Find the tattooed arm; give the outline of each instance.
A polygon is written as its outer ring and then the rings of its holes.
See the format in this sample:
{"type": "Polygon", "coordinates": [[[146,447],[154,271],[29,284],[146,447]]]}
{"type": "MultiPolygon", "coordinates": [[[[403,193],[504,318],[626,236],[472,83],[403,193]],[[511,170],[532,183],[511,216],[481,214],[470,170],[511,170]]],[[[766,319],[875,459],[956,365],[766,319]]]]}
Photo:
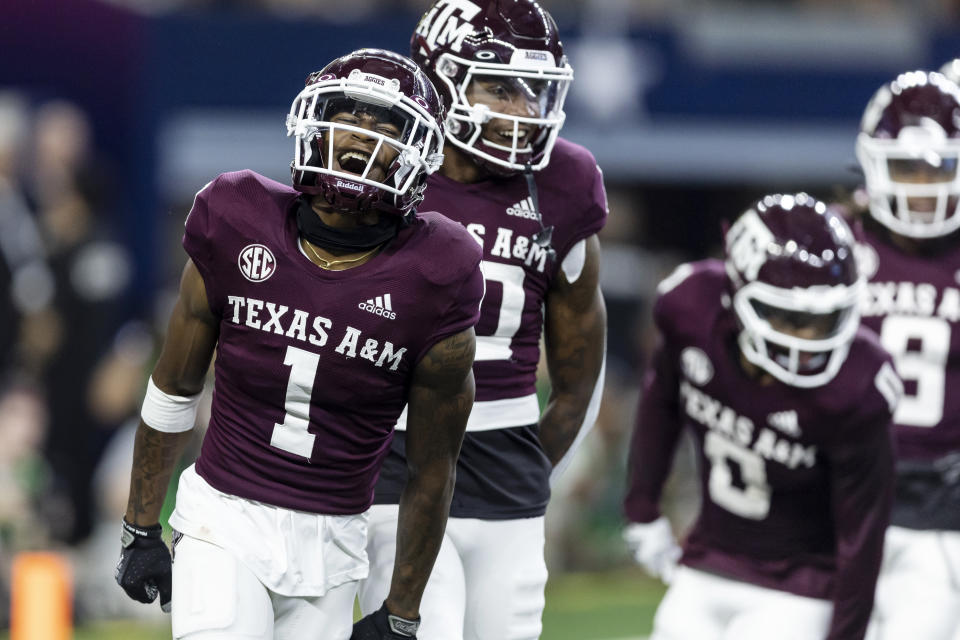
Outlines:
{"type": "Polygon", "coordinates": [[[552,464],[556,466],[572,446],[584,423],[587,410],[601,374],[605,348],[606,328],[606,309],[599,285],[599,269],[600,247],[597,237],[593,235],[585,240],[585,258],[581,272],[571,283],[561,268],[547,297],[545,324],[546,359],[551,385],[551,392],[539,424],[539,437],[544,450],[552,464]]]}
{"type": "Polygon", "coordinates": [[[417,619],[420,600],[441,543],[454,487],[456,463],[469,414],[473,403],[475,388],[472,367],[475,350],[475,336],[472,328],[440,341],[431,348],[417,366],[409,395],[406,446],[408,479],[400,500],[395,567],[386,606],[391,613],[409,619],[417,619]]]}
{"type": "MultiPolygon", "coordinates": [[[[160,390],[170,395],[185,396],[195,395],[202,390],[204,381],[219,335],[219,322],[210,310],[202,277],[192,261],[188,261],[182,274],[179,296],[171,316],[165,342],[160,356],[152,375],[153,382],[160,390]]],[[[141,421],[136,435],[129,498],[125,518],[130,524],[147,526],[157,524],[172,471],[192,432],[165,433],[149,427],[141,421]]]]}

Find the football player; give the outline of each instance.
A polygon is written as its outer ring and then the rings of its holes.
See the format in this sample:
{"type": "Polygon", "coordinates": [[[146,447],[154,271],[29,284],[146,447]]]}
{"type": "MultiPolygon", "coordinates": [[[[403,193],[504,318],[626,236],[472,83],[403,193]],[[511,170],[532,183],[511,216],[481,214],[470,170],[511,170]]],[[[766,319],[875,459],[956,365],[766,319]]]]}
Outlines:
{"type": "Polygon", "coordinates": [[[653,314],[662,340],[651,358],[633,440],[625,511],[630,523],[623,534],[641,565],[671,584],[656,613],[652,640],[810,640],[857,640],[864,637],[872,605],[892,491],[893,450],[889,422],[902,389],[891,362],[872,331],[859,327],[858,303],[862,285],[857,273],[852,232],[842,218],[810,195],[768,195],[742,214],[725,234],[726,259],[683,264],[660,284],[653,314]],[[680,552],[658,505],[681,429],[690,429],[697,445],[702,501],[700,513],[680,552]]]}
{"type": "MultiPolygon", "coordinates": [[[[411,40],[411,55],[433,80],[447,105],[445,159],[440,171],[430,177],[425,205],[461,222],[483,249],[483,267],[487,288],[477,328],[476,397],[457,467],[456,485],[443,544],[422,602],[424,622],[419,635],[426,640],[517,640],[539,638],[547,572],[544,556],[544,514],[550,493],[549,482],[565,465],[575,444],[597,417],[605,341],[605,305],[598,286],[599,243],[596,236],[607,216],[602,174],[589,151],[557,136],[564,118],[563,105],[572,77],[553,19],[535,0],[437,0],[426,10],[411,40]],[[552,389],[542,416],[536,393],[536,375],[542,333],[552,389]]],[[[412,434],[400,425],[377,486],[368,547],[372,573],[361,589],[361,610],[374,611],[389,587],[397,541],[397,507],[406,478],[412,434]]]]}
{"type": "Polygon", "coordinates": [[[894,416],[898,459],[895,498],[878,587],[874,619],[879,639],[910,638],[949,640],[960,626],[960,398],[955,391],[960,383],[960,246],[957,241],[960,224],[960,87],[939,73],[916,71],[902,74],[881,87],[867,104],[855,147],[865,176],[867,204],[858,238],[862,270],[869,281],[861,310],[863,322],[878,333],[884,347],[890,352],[907,391],[894,416]]]}
{"type": "Polygon", "coordinates": [[[117,580],[133,599],[171,606],[175,638],[308,638],[374,640],[416,638],[419,600],[440,543],[452,491],[456,457],[474,395],[474,331],[483,290],[479,247],[463,227],[434,212],[415,213],[428,175],[441,164],[443,106],[428,77],[408,58],[382,50],[363,49],[338,59],[312,75],[292,104],[286,127],[296,141],[291,188],[248,171],[223,174],[200,191],[188,216],[183,244],[189,256],[164,347],[148,386],[137,437],[117,580]],[[408,481],[401,497],[397,570],[383,602],[353,627],[353,605],[358,581],[368,573],[365,552],[367,515],[378,470],[388,449],[393,427],[405,404],[408,408],[408,481]],[[176,556],[174,570],[157,521],[171,472],[193,423],[204,376],[216,349],[212,413],[198,461],[181,474],[173,516],[176,556]]]}

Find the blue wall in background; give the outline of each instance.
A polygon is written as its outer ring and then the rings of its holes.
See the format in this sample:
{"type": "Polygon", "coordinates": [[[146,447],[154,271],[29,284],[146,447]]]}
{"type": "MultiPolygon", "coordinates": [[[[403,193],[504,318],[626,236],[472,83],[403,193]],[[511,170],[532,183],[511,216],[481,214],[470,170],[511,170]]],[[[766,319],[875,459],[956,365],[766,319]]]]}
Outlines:
{"type": "MultiPolygon", "coordinates": [[[[165,118],[181,109],[198,107],[274,109],[283,114],[307,75],[338,55],[363,46],[375,45],[405,52],[416,16],[405,12],[381,17],[375,22],[343,25],[307,20],[287,20],[251,13],[192,13],[151,18],[132,14],[91,0],[34,0],[5,8],[0,27],[0,88],[19,88],[38,101],[54,97],[70,98],[86,109],[92,118],[98,145],[119,173],[121,182],[115,215],[116,227],[137,252],[139,289],[147,299],[154,283],[158,198],[156,179],[156,131],[165,118]]],[[[855,126],[867,99],[893,72],[888,68],[854,68],[794,65],[789,72],[758,64],[704,64],[686,52],[676,31],[669,26],[636,26],[627,32],[630,43],[651,54],[659,72],[642,96],[648,127],[662,120],[693,119],[699,122],[832,123],[855,126]]],[[[923,56],[915,65],[936,67],[960,52],[960,36],[954,31],[931,32],[923,56]]],[[[570,102],[570,125],[583,129],[592,126],[582,106],[570,102]]],[[[568,47],[583,35],[575,24],[564,32],[568,47]]]]}

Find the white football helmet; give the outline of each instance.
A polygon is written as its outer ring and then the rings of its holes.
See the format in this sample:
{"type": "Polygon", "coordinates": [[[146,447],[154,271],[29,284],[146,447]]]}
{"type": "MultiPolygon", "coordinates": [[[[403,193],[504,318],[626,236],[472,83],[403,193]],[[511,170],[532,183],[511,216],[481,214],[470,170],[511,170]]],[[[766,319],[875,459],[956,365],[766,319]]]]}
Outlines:
{"type": "Polygon", "coordinates": [[[739,346],[746,359],[786,384],[805,388],[821,386],[835,377],[846,358],[859,324],[858,304],[862,287],[854,256],[852,232],[840,216],[827,208],[825,204],[804,193],[792,195],[769,195],[741,215],[725,234],[726,267],[733,311],[740,327],[739,346]]]}
{"type": "Polygon", "coordinates": [[[863,116],[856,146],[856,153],[865,175],[870,214],[879,222],[898,235],[920,239],[944,236],[960,228],[960,102],[960,88],[941,73],[915,71],[902,74],[878,90],[868,104],[863,116]]]}
{"type": "Polygon", "coordinates": [[[423,16],[411,40],[411,56],[426,72],[442,96],[447,109],[446,132],[448,142],[473,156],[476,161],[496,173],[512,173],[530,167],[537,171],[548,164],[551,151],[565,119],[563,108],[574,71],[567,61],[554,19],[534,0],[435,0],[423,16]],[[524,96],[531,106],[531,114],[526,116],[494,110],[485,104],[471,102],[468,93],[474,81],[485,83],[503,83],[500,91],[524,96]],[[483,136],[483,125],[492,120],[507,122],[507,130],[497,133],[497,141],[483,136]]]}

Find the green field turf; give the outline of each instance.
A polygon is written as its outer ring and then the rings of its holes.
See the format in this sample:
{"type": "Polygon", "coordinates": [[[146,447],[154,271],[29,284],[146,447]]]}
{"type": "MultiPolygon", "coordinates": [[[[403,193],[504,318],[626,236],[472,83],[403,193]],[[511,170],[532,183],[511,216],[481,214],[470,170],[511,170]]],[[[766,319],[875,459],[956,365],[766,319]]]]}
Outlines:
{"type": "Polygon", "coordinates": [[[544,617],[543,640],[639,640],[651,632],[653,613],[664,592],[664,586],[636,570],[625,570],[611,573],[567,574],[552,578],[547,588],[547,601],[544,617]]]}
{"type": "MultiPolygon", "coordinates": [[[[653,612],[663,593],[663,586],[635,570],[625,570],[611,573],[585,574],[565,574],[552,577],[547,588],[547,605],[544,614],[544,627],[542,640],[640,640],[650,632],[653,612]]],[[[170,640],[169,627],[150,627],[124,622],[81,626],[75,630],[74,640],[170,640]]],[[[8,640],[9,633],[0,633],[0,640],[8,640]]]]}

